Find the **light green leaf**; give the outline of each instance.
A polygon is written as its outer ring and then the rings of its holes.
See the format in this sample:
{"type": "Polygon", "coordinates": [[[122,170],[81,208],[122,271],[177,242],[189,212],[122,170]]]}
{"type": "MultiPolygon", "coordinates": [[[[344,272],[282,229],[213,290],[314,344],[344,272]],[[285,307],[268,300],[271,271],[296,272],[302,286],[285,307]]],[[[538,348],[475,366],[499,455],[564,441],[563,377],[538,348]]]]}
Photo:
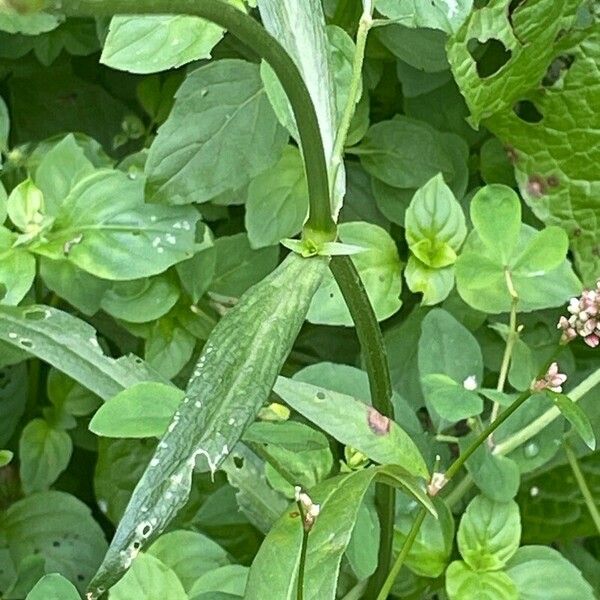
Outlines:
{"type": "Polygon", "coordinates": [[[476,392],[466,389],[463,384],[457,382],[447,375],[434,373],[430,373],[422,377],[423,392],[429,405],[442,419],[454,423],[466,418],[478,415],[483,411],[483,401],[476,392]]]}
{"type": "MultiPolygon", "coordinates": [[[[505,264],[496,250],[490,250],[480,239],[477,231],[473,231],[468,237],[462,252],[456,264],[456,275],[457,289],[463,300],[475,309],[490,313],[510,312],[512,300],[506,283],[505,264]]],[[[579,295],[581,291],[581,285],[566,257],[559,266],[549,271],[531,271],[526,261],[517,268],[512,266],[519,255],[524,252],[530,244],[539,244],[535,237],[541,233],[526,225],[521,225],[520,236],[512,254],[508,259],[508,266],[513,284],[518,296],[518,311],[528,312],[561,305],[571,297],[579,295]]],[[[553,264],[555,259],[553,249],[548,248],[553,264]]],[[[549,241],[546,236],[542,236],[541,241],[549,241]]]]}
{"type": "MultiPolygon", "coordinates": [[[[439,577],[444,571],[449,562],[453,547],[454,533],[454,517],[445,502],[439,498],[434,498],[433,502],[437,513],[437,518],[430,514],[427,514],[410,551],[406,559],[406,565],[411,571],[420,576],[431,578],[439,577]]],[[[402,511],[397,513],[394,536],[394,548],[399,551],[406,539],[417,515],[419,508],[408,510],[408,502],[404,497],[400,497],[397,502],[402,506],[402,511]]]]}
{"type": "Polygon", "coordinates": [[[90,316],[98,312],[104,293],[111,284],[108,280],[98,278],[79,268],[67,259],[55,260],[42,256],[39,263],[39,272],[44,282],[49,289],[68,302],[84,314],[90,316]]]}
{"type": "Polygon", "coordinates": [[[362,165],[368,173],[389,185],[400,188],[417,188],[440,172],[449,177],[453,175],[454,169],[451,161],[441,146],[439,133],[426,123],[403,116],[396,116],[393,120],[376,123],[369,128],[358,149],[362,165]],[[416,163],[414,159],[417,154],[420,158],[416,163]]]}
{"type": "Polygon", "coordinates": [[[47,395],[54,407],[70,415],[77,416],[86,416],[93,412],[101,403],[101,399],[84,387],[56,369],[50,369],[47,380],[47,395]]]}
{"type": "Polygon", "coordinates": [[[595,283],[600,267],[600,258],[597,251],[597,224],[600,218],[600,206],[589,199],[597,198],[600,188],[593,167],[600,159],[596,120],[598,101],[594,92],[597,66],[600,60],[599,27],[594,22],[586,29],[575,23],[576,1],[560,2],[541,0],[532,7],[523,5],[515,7],[508,16],[509,0],[499,0],[473,12],[467,23],[449,43],[448,54],[455,76],[470,109],[472,123],[482,121],[508,148],[522,195],[536,216],[548,225],[559,225],[568,233],[578,269],[587,285],[595,283]],[[509,52],[509,60],[500,70],[485,78],[478,76],[476,61],[468,51],[471,38],[499,40],[509,52]],[[533,121],[524,114],[523,107],[540,116],[533,121]],[[576,160],[581,155],[586,155],[586,160],[576,160]]]}
{"type": "Polygon", "coordinates": [[[108,279],[123,280],[139,278],[159,273],[193,254],[195,224],[200,215],[192,207],[172,207],[144,204],[143,179],[131,180],[121,171],[98,170],[75,185],[59,209],[52,230],[46,234],[47,241],[36,243],[34,251],[54,259],[66,258],[77,266],[94,275],[108,279]]]}
{"type": "Polygon", "coordinates": [[[517,589],[519,600],[583,600],[592,600],[596,597],[592,588],[584,578],[579,570],[556,550],[546,546],[522,546],[506,565],[506,573],[514,583],[517,589]],[[543,581],[543,585],[539,584],[543,581]]]}
{"type": "Polygon", "coordinates": [[[49,491],[34,494],[12,504],[3,514],[0,524],[0,532],[11,554],[16,560],[17,566],[31,555],[39,555],[44,562],[46,572],[59,572],[83,593],[92,575],[97,568],[106,550],[106,544],[102,530],[93,519],[89,508],[74,496],[59,491],[49,491]]]}
{"type": "Polygon", "coordinates": [[[76,588],[66,579],[58,573],[46,575],[38,582],[27,596],[25,600],[79,600],[80,596],[76,588]]]}
{"type": "Polygon", "coordinates": [[[433,268],[441,268],[455,263],[457,253],[467,234],[463,211],[450,189],[445,183],[442,176],[438,174],[417,190],[405,214],[405,230],[406,239],[410,249],[420,261],[433,268]]]}
{"type": "Polygon", "coordinates": [[[239,60],[229,59],[213,62],[192,72],[177,91],[175,104],[167,120],[161,127],[151,147],[146,164],[146,173],[154,200],[169,204],[185,204],[193,202],[204,202],[227,190],[239,188],[277,161],[286,142],[286,134],[279,125],[268,100],[256,65],[239,60]],[[243,163],[233,159],[244,155],[243,163]]]}
{"type": "Polygon", "coordinates": [[[518,505],[513,501],[502,503],[493,501],[484,496],[476,496],[469,504],[461,519],[457,537],[458,548],[465,562],[475,571],[497,570],[502,568],[518,549],[521,532],[519,509],[518,505]]]}
{"type": "Polygon", "coordinates": [[[130,569],[125,575],[110,591],[110,600],[130,600],[135,597],[141,600],[189,600],[180,581],[174,571],[168,567],[157,558],[149,554],[142,553],[134,560],[130,569]]]}
{"type": "MultiPolygon", "coordinates": [[[[394,466],[382,466],[371,468],[330,479],[310,491],[311,500],[321,505],[321,512],[310,534],[306,562],[304,596],[306,600],[334,600],[336,591],[338,574],[343,553],[348,545],[362,499],[373,481],[382,480],[391,485],[398,486],[433,512],[433,507],[412,479],[401,468],[394,466]]],[[[245,594],[245,600],[262,600],[267,597],[285,600],[293,600],[296,596],[296,581],[302,541],[302,525],[298,516],[290,518],[287,510],[267,536],[253,562],[245,594]]]]}
{"type": "Polygon", "coordinates": [[[3,467],[9,464],[12,460],[14,456],[13,452],[12,452],[8,450],[0,450],[0,467],[3,467]]]}
{"type": "MultiPolygon", "coordinates": [[[[0,152],[6,152],[8,149],[8,140],[10,129],[10,119],[7,106],[3,98],[0,95],[0,152]]],[[[2,163],[2,158],[0,156],[0,167],[2,163]]],[[[1,22],[2,16],[0,16],[0,28],[1,26],[1,22]]],[[[3,221],[0,217],[0,225],[3,221]]]]}
{"type": "Polygon", "coordinates": [[[517,600],[521,598],[515,585],[505,572],[499,571],[475,571],[462,561],[454,561],[448,568],[446,572],[446,589],[449,600],[517,600]]]}
{"type": "Polygon", "coordinates": [[[492,257],[499,258],[507,265],[519,240],[521,228],[521,206],[517,194],[511,189],[503,185],[494,184],[486,186],[479,190],[472,199],[470,206],[470,217],[479,237],[488,249],[492,257]]]}
{"type": "Polygon", "coordinates": [[[448,33],[457,31],[467,17],[473,5],[473,0],[433,0],[429,2],[423,2],[419,0],[413,0],[402,2],[395,0],[375,0],[375,6],[379,12],[389,18],[399,22],[408,27],[422,27],[439,29],[448,33]]]}
{"type": "Polygon", "coordinates": [[[14,225],[24,233],[30,233],[34,234],[41,230],[42,220],[44,213],[44,198],[42,193],[36,186],[31,179],[26,179],[14,188],[11,192],[7,200],[7,208],[8,216],[14,225]]]}
{"type": "Polygon", "coordinates": [[[581,406],[573,401],[566,395],[546,390],[545,393],[554,403],[561,413],[569,422],[585,443],[592,451],[596,449],[596,440],[593,428],[589,418],[581,406]]]}
{"type": "MultiPolygon", "coordinates": [[[[340,240],[344,243],[364,247],[366,251],[353,255],[352,259],[362,280],[378,320],[383,320],[398,311],[402,303],[400,299],[401,285],[401,264],[395,242],[385,230],[373,224],[363,222],[341,223],[338,230],[340,240]]],[[[347,307],[333,276],[328,272],[314,298],[307,318],[310,322],[319,324],[351,326],[353,322],[347,307]]]]}
{"type": "Polygon", "coordinates": [[[242,233],[231,236],[223,237],[216,239],[214,245],[216,253],[215,275],[210,285],[211,292],[228,297],[238,297],[250,287],[259,281],[274,269],[278,261],[279,250],[276,246],[254,250],[251,247],[247,236],[242,233]]]}
{"type": "Polygon", "coordinates": [[[85,177],[92,174],[94,170],[94,164],[87,158],[84,148],[77,141],[73,134],[68,134],[46,152],[36,169],[34,178],[36,185],[43,191],[45,210],[52,215],[56,215],[63,201],[67,197],[74,186],[85,177]]]}
{"type": "Polygon", "coordinates": [[[145,344],[145,360],[159,373],[166,379],[170,379],[176,376],[191,358],[196,344],[196,337],[177,319],[168,315],[153,323],[145,344]]]}
{"type": "Polygon", "coordinates": [[[423,293],[421,304],[425,306],[435,305],[446,299],[454,287],[454,267],[451,266],[439,269],[429,267],[423,263],[416,257],[411,255],[408,260],[404,273],[408,287],[414,293],[423,293]]]}
{"type": "Polygon", "coordinates": [[[44,419],[37,418],[30,421],[23,430],[19,442],[20,474],[24,491],[28,494],[46,489],[50,486],[67,467],[70,461],[72,452],[72,442],[70,436],[63,430],[54,428],[44,419]]]}
{"type": "Polygon", "coordinates": [[[0,15],[0,30],[12,34],[22,34],[32,36],[48,32],[59,26],[64,17],[62,17],[41,12],[24,15],[16,12],[5,10],[0,15]]]}
{"type": "Polygon", "coordinates": [[[204,535],[193,531],[175,530],[160,536],[149,548],[147,553],[157,558],[174,572],[182,584],[185,590],[189,593],[197,579],[203,575],[215,569],[228,565],[229,561],[227,552],[216,543],[204,535]]]}
{"type": "Polygon", "coordinates": [[[568,236],[564,230],[556,226],[552,226],[538,232],[514,261],[512,268],[515,272],[542,273],[550,271],[559,267],[564,260],[568,250],[568,236]]]}
{"type": "Polygon", "coordinates": [[[248,188],[248,198],[246,204],[245,225],[248,232],[248,238],[252,248],[259,248],[276,244],[282,239],[296,235],[301,229],[307,215],[308,207],[308,193],[302,158],[298,150],[291,146],[287,146],[277,165],[254,178],[248,188]]]}
{"type": "Polygon", "coordinates": [[[113,317],[134,323],[144,323],[158,319],[171,310],[179,298],[180,291],[173,277],[167,275],[128,281],[114,282],[110,288],[106,290],[101,300],[101,308],[113,317]]]}
{"type": "Polygon", "coordinates": [[[339,441],[360,451],[373,460],[382,464],[395,464],[401,466],[414,476],[428,477],[428,469],[418,449],[410,437],[401,427],[366,404],[348,395],[336,392],[317,386],[287,378],[279,377],[273,389],[287,404],[339,441]]]}
{"type": "Polygon", "coordinates": [[[220,592],[243,598],[249,572],[249,568],[241,565],[226,565],[207,572],[201,575],[194,584],[189,593],[190,600],[203,599],[205,594],[220,592]]]}
{"type": "Polygon", "coordinates": [[[21,247],[13,248],[12,246],[18,236],[0,225],[0,304],[16,305],[23,299],[30,289],[35,278],[36,264],[35,257],[21,247]]]}
{"type": "MultiPolygon", "coordinates": [[[[335,169],[332,155],[338,125],[337,98],[334,72],[335,60],[340,57],[332,49],[325,22],[321,0],[306,0],[301,7],[295,0],[258,0],[258,6],[262,21],[267,30],[279,41],[297,65],[310,94],[316,113],[323,142],[332,191],[332,214],[337,215],[341,207],[345,190],[345,181],[343,165],[335,169]]],[[[265,71],[271,72],[265,78],[270,99],[282,123],[298,141],[297,129],[287,100],[278,81],[271,69],[262,67],[261,71],[265,76],[265,71]]]]}
{"type": "Polygon", "coordinates": [[[89,424],[89,429],[97,435],[107,437],[135,438],[160,437],[164,434],[173,415],[183,398],[184,392],[172,386],[155,382],[147,382],[137,384],[121,392],[100,407],[89,424]]]}
{"type": "MultiPolygon", "coordinates": [[[[0,227],[5,223],[7,216],[7,203],[8,195],[2,182],[0,180],[0,227]]],[[[1,157],[0,159],[0,167],[1,165],[1,157]]]]}
{"type": "Polygon", "coordinates": [[[214,23],[194,16],[178,15],[138,15],[134,16],[116,16],[112,18],[100,61],[112,68],[143,74],[157,72],[178,67],[195,60],[210,58],[212,49],[223,38],[223,29],[214,23]]]}

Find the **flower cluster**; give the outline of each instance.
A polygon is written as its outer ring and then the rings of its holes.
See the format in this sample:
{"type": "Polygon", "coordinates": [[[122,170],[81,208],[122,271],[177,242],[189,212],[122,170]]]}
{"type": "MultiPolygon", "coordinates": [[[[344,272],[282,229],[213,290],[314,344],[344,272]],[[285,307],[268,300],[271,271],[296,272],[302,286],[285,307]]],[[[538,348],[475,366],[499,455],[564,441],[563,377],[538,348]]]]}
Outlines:
{"type": "Polygon", "coordinates": [[[557,363],[553,362],[548,369],[548,370],[543,379],[535,380],[532,384],[531,389],[534,391],[541,391],[547,389],[558,393],[562,393],[562,386],[565,382],[567,378],[566,374],[559,373],[559,368],[557,363]]]}
{"type": "Polygon", "coordinates": [[[563,331],[561,339],[562,343],[567,343],[577,337],[578,335],[582,337],[587,345],[593,348],[597,347],[600,343],[600,281],[598,281],[595,289],[584,291],[580,298],[572,298],[569,303],[568,310],[570,317],[561,316],[557,327],[563,331]]]}

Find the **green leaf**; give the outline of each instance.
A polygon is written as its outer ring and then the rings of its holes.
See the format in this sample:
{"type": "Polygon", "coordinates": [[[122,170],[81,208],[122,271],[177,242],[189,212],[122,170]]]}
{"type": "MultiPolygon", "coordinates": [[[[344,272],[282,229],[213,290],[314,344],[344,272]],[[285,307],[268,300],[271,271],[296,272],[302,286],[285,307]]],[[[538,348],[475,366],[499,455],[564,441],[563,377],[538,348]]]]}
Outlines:
{"type": "MultiPolygon", "coordinates": [[[[24,363],[2,368],[0,370],[0,446],[4,446],[11,438],[25,410],[26,405],[28,388],[27,369],[24,363]]],[[[2,351],[4,354],[4,347],[2,351]]]]}
{"type": "Polygon", "coordinates": [[[17,565],[31,555],[39,555],[44,562],[46,572],[59,572],[83,593],[92,575],[98,566],[106,550],[106,544],[102,530],[93,519],[89,508],[74,496],[59,491],[49,491],[34,494],[12,504],[3,514],[0,523],[0,532],[11,554],[16,560],[17,565]]]}
{"type": "Polygon", "coordinates": [[[3,227],[0,227],[0,304],[15,305],[21,302],[31,288],[35,277],[36,263],[35,258],[28,252],[22,248],[16,248],[12,247],[17,238],[16,234],[3,227]]]}
{"type": "Polygon", "coordinates": [[[568,238],[566,232],[562,229],[552,225],[537,233],[520,254],[514,261],[512,268],[515,272],[525,272],[539,274],[543,274],[559,267],[564,260],[568,250],[568,238]]]}
{"type": "Polygon", "coordinates": [[[469,504],[461,519],[457,535],[457,542],[459,550],[464,560],[473,570],[480,571],[498,570],[502,568],[518,549],[521,532],[521,528],[518,505],[513,501],[503,503],[495,502],[484,496],[476,496],[469,504]]]}
{"type": "Polygon", "coordinates": [[[196,60],[210,58],[212,49],[223,38],[223,29],[214,23],[193,16],[177,15],[153,15],[139,16],[117,16],[112,18],[100,61],[112,68],[143,74],[158,72],[177,67],[196,60]]]}
{"type": "Polygon", "coordinates": [[[517,600],[521,598],[513,581],[503,571],[475,571],[462,561],[454,561],[448,568],[446,572],[446,589],[449,600],[517,600]]]}
{"type": "Polygon", "coordinates": [[[276,244],[282,239],[296,235],[301,229],[308,212],[308,193],[302,159],[299,151],[291,146],[287,146],[277,165],[254,178],[248,188],[248,198],[246,204],[245,225],[248,232],[248,239],[253,249],[276,244]]]}
{"type": "MultiPolygon", "coordinates": [[[[399,466],[382,466],[371,468],[330,479],[310,491],[311,500],[321,505],[321,512],[310,534],[306,562],[304,597],[308,600],[334,600],[336,591],[338,574],[343,553],[348,545],[361,502],[371,482],[381,480],[391,485],[398,486],[434,513],[433,507],[415,483],[399,466]]],[[[297,573],[302,541],[302,526],[297,512],[286,511],[268,534],[253,562],[245,594],[245,600],[261,600],[268,597],[286,599],[295,598],[297,573]]]]}
{"type": "Polygon", "coordinates": [[[408,27],[422,27],[439,29],[448,33],[455,32],[467,18],[472,7],[473,0],[435,0],[425,3],[415,0],[399,3],[394,0],[375,0],[375,6],[379,12],[389,18],[399,22],[408,27]]]}
{"type": "MultiPolygon", "coordinates": [[[[456,275],[457,289],[463,300],[475,309],[490,313],[510,312],[512,301],[506,282],[505,263],[496,250],[490,250],[481,240],[477,231],[473,231],[468,237],[462,252],[456,264],[456,275]]],[[[518,311],[527,312],[562,305],[571,297],[579,295],[581,291],[581,284],[577,278],[565,254],[564,260],[555,268],[548,271],[530,270],[527,262],[513,266],[521,253],[525,252],[530,244],[540,244],[536,239],[541,233],[526,225],[521,225],[520,236],[512,254],[508,259],[508,267],[513,285],[518,295],[518,311]]],[[[554,250],[546,245],[552,265],[555,261],[554,250]]],[[[542,235],[542,243],[550,241],[546,235],[542,235]]],[[[559,235],[559,244],[563,241],[559,235]]]]}
{"type": "Polygon", "coordinates": [[[53,428],[50,424],[43,419],[38,418],[30,421],[22,431],[19,443],[20,475],[24,491],[28,494],[48,488],[68,466],[72,452],[72,442],[70,436],[65,431],[53,428]]]}
{"type": "MultiPolygon", "coordinates": [[[[438,498],[434,498],[433,503],[437,513],[437,518],[428,513],[421,526],[405,562],[406,566],[417,575],[430,578],[439,577],[444,571],[449,562],[453,547],[454,533],[455,528],[453,515],[445,502],[438,498]]],[[[404,497],[400,497],[397,502],[405,505],[396,520],[394,538],[394,548],[399,551],[406,539],[419,509],[408,510],[408,503],[404,497]]]]}
{"type": "Polygon", "coordinates": [[[419,451],[410,437],[399,425],[378,413],[375,409],[348,395],[325,389],[321,387],[285,378],[279,377],[274,388],[275,392],[290,406],[339,441],[360,451],[373,460],[382,464],[394,464],[399,465],[415,476],[428,477],[428,469],[419,451]]]}
{"type": "Polygon", "coordinates": [[[145,382],[136,384],[118,394],[100,407],[89,424],[90,431],[100,436],[130,438],[159,437],[163,435],[172,417],[184,396],[184,392],[172,386],[155,382],[145,382]]]}
{"type": "Polygon", "coordinates": [[[396,116],[393,120],[380,122],[370,127],[359,147],[359,154],[362,165],[368,173],[389,185],[400,188],[417,188],[441,172],[449,177],[453,175],[454,171],[451,161],[440,146],[439,133],[426,123],[402,116],[396,116]],[[418,162],[413,161],[416,155],[421,158],[418,162]]]}
{"type": "MultiPolygon", "coordinates": [[[[308,89],[317,117],[322,138],[332,191],[332,214],[337,215],[342,205],[345,190],[344,165],[337,166],[332,155],[338,126],[337,107],[341,99],[340,91],[335,76],[336,59],[341,58],[334,42],[340,36],[331,33],[325,25],[322,3],[318,0],[306,0],[303,6],[303,10],[299,10],[295,0],[258,0],[258,6],[262,22],[267,30],[279,41],[296,64],[308,89]]],[[[279,82],[270,67],[263,63],[261,71],[270,100],[281,122],[298,141],[297,128],[287,99],[279,82]]]]}
{"type": "Polygon", "coordinates": [[[194,584],[190,592],[190,600],[203,599],[205,594],[220,592],[227,593],[239,598],[244,597],[244,592],[246,585],[249,571],[248,567],[240,565],[226,565],[212,570],[201,575],[194,584]]]}
{"type": "Polygon", "coordinates": [[[79,144],[73,134],[68,134],[46,152],[36,169],[34,178],[36,185],[43,191],[45,208],[49,214],[56,215],[63,201],[67,197],[74,186],[85,177],[92,174],[94,170],[94,165],[86,155],[84,148],[79,144]]]}
{"type": "Polygon", "coordinates": [[[196,338],[178,319],[167,316],[153,323],[145,344],[145,360],[159,373],[166,379],[170,379],[176,376],[188,362],[191,358],[196,344],[196,338]]]}
{"type": "Polygon", "coordinates": [[[146,172],[154,200],[170,204],[186,204],[192,202],[204,202],[227,190],[239,188],[278,160],[286,141],[285,132],[279,125],[266,97],[257,66],[240,60],[227,59],[211,63],[192,72],[177,91],[175,104],[166,122],[161,127],[151,147],[146,165],[146,172]],[[239,156],[245,157],[241,163],[234,158],[239,156]]]}
{"type": "Polygon", "coordinates": [[[7,450],[0,450],[0,468],[5,466],[9,464],[11,462],[14,457],[14,455],[11,451],[7,450]]]}
{"type": "Polygon", "coordinates": [[[204,535],[193,531],[175,530],[161,536],[149,547],[147,554],[157,558],[174,572],[188,594],[197,580],[203,575],[215,569],[228,565],[229,561],[227,552],[216,543],[204,535]]]}
{"type": "Polygon", "coordinates": [[[8,216],[14,225],[24,233],[37,233],[41,228],[44,209],[44,198],[42,193],[36,186],[31,179],[26,179],[14,188],[11,192],[7,200],[7,210],[8,216]]]}
{"type": "Polygon", "coordinates": [[[54,259],[66,258],[77,266],[94,275],[108,279],[123,280],[145,277],[159,273],[193,254],[195,224],[200,215],[192,207],[172,207],[144,204],[143,179],[132,180],[120,171],[98,170],[75,185],[60,207],[51,231],[46,235],[47,241],[37,243],[33,250],[54,259]],[[107,197],[113,198],[112,202],[106,202],[107,197]]]}
{"type": "Polygon", "coordinates": [[[457,382],[447,375],[436,373],[431,373],[422,377],[422,384],[423,392],[428,403],[440,417],[451,423],[455,423],[463,419],[478,415],[483,411],[483,401],[477,393],[465,388],[463,384],[457,382]]]}
{"type": "MultiPolygon", "coordinates": [[[[507,502],[513,499],[519,490],[520,480],[520,473],[518,465],[510,458],[492,453],[486,444],[482,444],[466,462],[466,467],[474,482],[484,495],[493,501],[502,502],[507,502]]],[[[460,438],[460,448],[463,453],[474,439],[474,434],[460,438]]]]}
{"type": "Polygon", "coordinates": [[[517,589],[519,600],[571,600],[575,598],[583,600],[594,600],[595,596],[593,589],[583,577],[580,571],[557,551],[552,548],[544,546],[522,546],[506,565],[506,573],[514,583],[517,589]],[[543,587],[538,583],[544,581],[543,587]]]}
{"type": "Polygon", "coordinates": [[[567,395],[553,392],[547,389],[544,393],[552,400],[561,413],[570,423],[589,448],[593,451],[596,447],[596,440],[593,428],[589,418],[580,405],[570,399],[567,395]]]}
{"type": "Polygon", "coordinates": [[[454,286],[454,267],[452,266],[439,269],[429,267],[414,256],[410,255],[404,273],[408,287],[414,293],[423,293],[421,304],[427,306],[438,304],[447,298],[454,286]]]}
{"type": "Polygon", "coordinates": [[[74,416],[85,416],[90,414],[101,404],[101,400],[87,389],[67,376],[63,373],[55,369],[50,369],[47,380],[47,395],[52,404],[59,410],[74,416]]]}
{"type": "Polygon", "coordinates": [[[406,212],[405,219],[406,239],[410,249],[420,261],[433,268],[441,268],[455,263],[457,253],[467,234],[463,211],[440,173],[430,180],[416,192],[406,212]]]}
{"type": "MultiPolygon", "coordinates": [[[[365,248],[365,251],[351,256],[364,285],[378,320],[384,320],[398,311],[402,303],[400,299],[401,285],[401,264],[395,242],[385,230],[373,224],[363,222],[341,223],[338,229],[339,237],[342,242],[365,248]]],[[[311,323],[350,326],[354,323],[333,276],[328,272],[315,296],[307,318],[311,323]]]]}
{"type": "Polygon", "coordinates": [[[517,194],[511,189],[502,185],[495,184],[486,186],[479,190],[472,199],[470,206],[470,217],[480,239],[485,245],[494,259],[500,259],[504,265],[508,265],[521,235],[521,206],[517,194]]]}
{"type": "Polygon", "coordinates": [[[27,596],[25,600],[79,600],[80,596],[76,588],[66,579],[61,575],[55,572],[54,574],[46,575],[37,583],[27,596]]]}
{"type": "Polygon", "coordinates": [[[115,282],[106,291],[101,300],[101,308],[109,314],[117,318],[133,323],[144,323],[158,319],[170,311],[179,299],[180,291],[173,277],[166,275],[129,281],[115,282]]]}
{"type": "MultiPolygon", "coordinates": [[[[579,489],[569,465],[565,464],[547,470],[540,474],[525,480],[520,490],[517,500],[521,508],[523,525],[523,541],[529,543],[551,544],[557,541],[568,541],[587,536],[595,528],[584,499],[579,489]]],[[[600,508],[600,453],[596,452],[577,460],[596,504],[600,508]]]]}
{"type": "Polygon", "coordinates": [[[14,11],[6,10],[0,14],[0,30],[13,34],[23,34],[32,36],[50,31],[58,27],[64,17],[62,17],[40,12],[32,14],[21,14],[14,11]]]}
{"type": "Polygon", "coordinates": [[[252,250],[247,235],[242,233],[236,235],[218,238],[214,244],[216,255],[215,275],[210,285],[210,291],[220,295],[236,298],[240,296],[250,287],[261,280],[277,266],[279,251],[277,247],[264,248],[257,250],[252,250]]]}
{"type": "MultiPolygon", "coordinates": [[[[0,95],[0,152],[6,152],[8,149],[8,140],[10,129],[10,119],[7,106],[5,102],[0,95]]],[[[0,16],[0,28],[2,22],[0,16]]],[[[2,160],[0,157],[0,165],[2,164],[2,160]]],[[[0,224],[4,221],[0,218],[0,224]]]]}
{"type": "Polygon", "coordinates": [[[512,188],[516,186],[514,171],[513,165],[510,162],[507,151],[498,138],[494,137],[488,139],[482,144],[480,152],[480,170],[483,181],[487,184],[503,184],[512,188]]]}
{"type": "Polygon", "coordinates": [[[145,380],[159,378],[146,369],[127,356],[116,360],[104,355],[98,344],[95,331],[91,326],[77,318],[54,308],[45,306],[11,307],[0,306],[0,339],[43,360],[59,369],[104,399],[111,398],[123,389],[137,383],[141,377],[145,380]]]}
{"type": "Polygon", "coordinates": [[[157,558],[149,554],[141,553],[133,563],[131,568],[119,582],[110,589],[110,598],[116,600],[130,600],[134,597],[143,600],[189,600],[180,581],[175,573],[157,558]]]}
{"type": "Polygon", "coordinates": [[[600,52],[597,42],[598,24],[591,21],[574,24],[576,2],[555,3],[550,0],[542,0],[533,7],[518,6],[508,15],[509,0],[503,0],[473,12],[468,22],[449,43],[448,56],[458,83],[471,111],[471,122],[481,122],[496,135],[509,150],[522,196],[538,218],[548,225],[559,225],[568,233],[578,269],[587,285],[595,283],[600,266],[594,225],[600,217],[600,207],[590,199],[598,196],[598,183],[595,175],[588,167],[598,162],[595,114],[596,98],[593,92],[600,52]],[[508,62],[490,76],[482,78],[478,75],[476,62],[469,52],[469,41],[473,38],[499,40],[510,53],[508,62]],[[534,113],[535,119],[529,119],[523,111],[527,108],[534,113]],[[588,157],[585,162],[572,158],[584,154],[588,157]]]}

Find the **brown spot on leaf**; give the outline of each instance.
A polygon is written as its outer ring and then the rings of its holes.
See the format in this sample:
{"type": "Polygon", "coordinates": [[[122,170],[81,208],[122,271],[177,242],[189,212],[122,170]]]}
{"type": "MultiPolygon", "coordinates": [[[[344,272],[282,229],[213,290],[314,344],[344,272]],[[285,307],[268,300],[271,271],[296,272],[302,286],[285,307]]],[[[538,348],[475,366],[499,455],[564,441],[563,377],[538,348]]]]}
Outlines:
{"type": "Polygon", "coordinates": [[[581,228],[578,227],[573,230],[572,235],[574,237],[578,237],[580,236],[582,232],[581,228]]]}
{"type": "Polygon", "coordinates": [[[556,187],[560,184],[559,178],[555,175],[551,175],[547,177],[546,181],[549,187],[556,187]]]}
{"type": "Polygon", "coordinates": [[[390,429],[390,419],[382,414],[374,408],[369,407],[368,412],[368,423],[371,430],[377,435],[385,435],[389,433],[390,429]]]}
{"type": "Polygon", "coordinates": [[[300,516],[300,513],[296,511],[294,511],[289,514],[289,516],[292,518],[296,518],[300,516]]]}
{"type": "Polygon", "coordinates": [[[526,188],[527,193],[531,196],[535,198],[540,198],[546,191],[546,183],[543,178],[538,175],[532,175],[529,179],[526,188]]]}
{"type": "Polygon", "coordinates": [[[515,164],[518,160],[518,156],[517,152],[515,148],[511,146],[505,146],[505,151],[509,161],[511,164],[515,164]]]}

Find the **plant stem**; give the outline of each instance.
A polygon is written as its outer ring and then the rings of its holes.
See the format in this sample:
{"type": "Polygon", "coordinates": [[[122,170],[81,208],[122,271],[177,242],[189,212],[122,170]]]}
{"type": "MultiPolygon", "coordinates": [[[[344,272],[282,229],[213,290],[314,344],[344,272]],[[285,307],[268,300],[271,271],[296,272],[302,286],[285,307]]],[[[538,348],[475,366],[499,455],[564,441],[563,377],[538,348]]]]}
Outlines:
{"type": "Polygon", "coordinates": [[[421,508],[397,557],[392,568],[386,578],[377,596],[377,600],[384,600],[387,598],[416,538],[427,513],[426,508],[421,508]]]}
{"type": "MultiPolygon", "coordinates": [[[[340,289],[355,324],[368,376],[373,407],[381,413],[393,420],[394,415],[391,399],[393,393],[383,336],[366,291],[352,260],[347,256],[334,256],[330,263],[330,268],[340,289]]],[[[366,595],[373,598],[385,580],[391,564],[395,510],[395,490],[382,484],[376,484],[376,502],[380,524],[381,534],[377,568],[370,580],[366,595]]]]}
{"type": "MultiPolygon", "coordinates": [[[[533,437],[558,417],[562,413],[554,406],[522,429],[498,444],[494,449],[494,454],[504,455],[508,454],[521,445],[533,437]]],[[[591,374],[568,393],[569,398],[575,402],[581,398],[594,387],[600,383],[600,368],[591,374]]]]}
{"type": "Polygon", "coordinates": [[[327,167],[318,120],[309,92],[295,63],[280,44],[252,17],[221,0],[134,0],[48,0],[48,7],[59,13],[74,17],[87,17],[110,16],[120,14],[182,14],[201,17],[220,25],[245,44],[272,67],[279,79],[290,102],[297,124],[303,151],[309,194],[309,216],[305,226],[305,234],[318,236],[319,241],[333,241],[336,236],[336,225],[332,217],[327,167]]]}
{"type": "Polygon", "coordinates": [[[465,494],[471,487],[473,483],[472,477],[468,472],[448,494],[445,498],[445,500],[449,507],[452,508],[460,501],[465,494]]]}
{"type": "Polygon", "coordinates": [[[297,600],[303,600],[304,594],[304,580],[306,564],[306,560],[308,545],[308,540],[309,532],[303,528],[303,534],[299,566],[298,574],[297,589],[297,600]]]}
{"type": "Polygon", "coordinates": [[[594,523],[597,531],[600,535],[600,513],[580,467],[576,456],[568,440],[564,440],[564,446],[565,452],[570,465],[586,505],[594,523]]]}

